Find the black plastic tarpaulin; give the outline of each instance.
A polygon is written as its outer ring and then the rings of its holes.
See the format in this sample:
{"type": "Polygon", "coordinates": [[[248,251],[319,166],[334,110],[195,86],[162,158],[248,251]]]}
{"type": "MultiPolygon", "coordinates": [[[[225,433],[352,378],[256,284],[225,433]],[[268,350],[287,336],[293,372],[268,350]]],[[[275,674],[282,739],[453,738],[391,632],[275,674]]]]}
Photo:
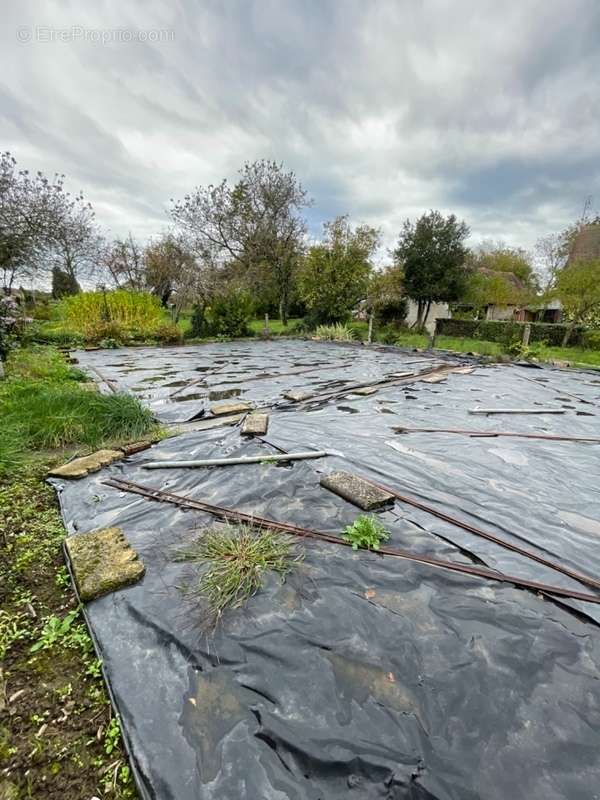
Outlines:
{"type": "MultiPolygon", "coordinates": [[[[441,383],[394,382],[394,376],[460,363],[456,358],[308,342],[247,342],[155,350],[98,351],[79,354],[80,362],[114,386],[136,392],[165,421],[210,415],[211,394],[238,389],[232,395],[271,409],[268,435],[260,440],[242,440],[238,426],[179,434],[74,484],[55,481],[67,527],[73,533],[119,524],[147,567],[141,583],[89,603],[85,610],[121,720],[142,796],[156,799],[303,798],[479,798],[590,799],[600,793],[600,606],[571,600],[557,600],[508,585],[316,541],[303,541],[304,562],[282,585],[274,576],[244,608],[228,612],[215,631],[206,632],[199,600],[187,590],[197,578],[194,566],[174,557],[214,520],[209,514],[151,500],[105,485],[112,476],[202,501],[335,534],[356,519],[360,510],[320,486],[321,475],[339,469],[366,476],[590,576],[600,577],[600,444],[482,437],[443,433],[397,434],[397,427],[493,430],[599,437],[600,383],[594,373],[502,365],[476,365],[472,374],[449,372],[441,383]],[[145,462],[310,449],[329,450],[329,458],[283,466],[267,463],[206,469],[144,470],[145,462]],[[561,408],[561,415],[471,415],[477,407],[561,408]],[[291,388],[313,394],[340,393],[325,400],[293,403],[282,397],[291,388]],[[370,382],[379,389],[367,397],[344,392],[346,388],[370,382]]],[[[464,564],[482,563],[502,572],[581,590],[577,581],[398,501],[379,516],[392,534],[389,545],[464,564]]]]}

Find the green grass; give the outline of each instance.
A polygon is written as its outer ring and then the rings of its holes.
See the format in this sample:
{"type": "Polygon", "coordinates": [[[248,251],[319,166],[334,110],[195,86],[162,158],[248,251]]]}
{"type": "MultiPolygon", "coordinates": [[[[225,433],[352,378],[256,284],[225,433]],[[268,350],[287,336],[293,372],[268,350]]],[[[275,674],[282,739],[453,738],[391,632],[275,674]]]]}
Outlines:
{"type": "MultiPolygon", "coordinates": [[[[280,320],[276,319],[269,319],[269,329],[272,335],[293,335],[295,325],[301,320],[294,318],[288,320],[288,325],[284,326],[280,320]]],[[[248,327],[253,334],[260,334],[264,328],[264,317],[259,319],[255,319],[250,322],[248,327]]]]}
{"type": "Polygon", "coordinates": [[[223,527],[206,529],[195,544],[177,555],[178,560],[192,561],[201,564],[203,568],[196,589],[207,605],[212,621],[216,624],[226,609],[240,607],[262,587],[265,573],[271,571],[278,573],[283,580],[302,558],[302,554],[292,545],[289,538],[267,529],[256,530],[244,525],[227,525],[223,527]]]}
{"type": "Polygon", "coordinates": [[[0,383],[0,474],[10,475],[35,451],[68,447],[83,447],[91,449],[110,444],[142,438],[155,427],[150,411],[141,405],[137,399],[127,394],[103,395],[94,390],[81,385],[83,373],[69,366],[58,352],[49,348],[30,348],[13,352],[7,364],[7,378],[0,383]]]}

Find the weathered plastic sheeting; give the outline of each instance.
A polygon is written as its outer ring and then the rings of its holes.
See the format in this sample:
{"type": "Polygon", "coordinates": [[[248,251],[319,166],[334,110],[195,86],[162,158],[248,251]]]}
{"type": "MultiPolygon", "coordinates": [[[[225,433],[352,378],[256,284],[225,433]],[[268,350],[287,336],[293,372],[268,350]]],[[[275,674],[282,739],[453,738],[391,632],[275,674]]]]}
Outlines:
{"type": "MultiPolygon", "coordinates": [[[[139,584],[88,604],[86,611],[124,727],[144,799],[323,798],[503,799],[507,797],[590,799],[600,784],[600,631],[597,605],[554,601],[511,586],[314,541],[299,542],[305,552],[304,564],[282,585],[275,578],[242,609],[228,613],[214,635],[207,636],[201,625],[202,609],[187,587],[194,586],[195,567],[174,560],[175,551],[190,543],[212,517],[109,488],[102,482],[113,476],[266,517],[337,534],[362,512],[318,485],[322,472],[343,469],[364,475],[588,574],[600,577],[600,493],[598,487],[600,445],[463,437],[446,434],[394,434],[393,426],[477,428],[598,435],[598,416],[576,416],[579,409],[597,414],[600,389],[589,374],[499,366],[480,368],[470,375],[452,375],[443,383],[384,388],[372,396],[332,402],[308,411],[294,408],[273,413],[265,441],[241,439],[238,427],[191,433],[170,439],[73,484],[54,481],[70,532],[120,525],[143,560],[147,574],[139,584]],[[320,461],[150,472],[141,467],[148,460],[271,453],[276,449],[334,449],[340,454],[320,461]],[[469,417],[470,405],[558,403],[529,376],[541,377],[588,400],[560,417],[469,417]]],[[[490,566],[528,578],[584,589],[580,583],[398,502],[379,516],[392,533],[390,545],[441,558],[470,564],[469,551],[490,566]]],[[[272,372],[286,372],[278,360],[278,345],[270,345],[272,372]]],[[[259,391],[278,398],[281,386],[264,380],[259,391]]],[[[389,355],[350,348],[367,362],[389,355]]],[[[345,348],[330,348],[331,360],[345,348]]]]}
{"type": "Polygon", "coordinates": [[[207,412],[213,402],[219,402],[218,394],[231,395],[222,399],[249,401],[259,406],[284,401],[282,394],[289,389],[318,387],[324,391],[360,381],[379,380],[397,370],[416,371],[442,363],[440,359],[428,353],[405,353],[389,349],[375,353],[359,345],[340,346],[333,344],[283,340],[278,342],[248,342],[216,343],[193,347],[149,348],[127,348],[116,351],[95,350],[76,352],[81,367],[91,369],[93,375],[134,394],[152,409],[162,422],[182,422],[207,412]]]}

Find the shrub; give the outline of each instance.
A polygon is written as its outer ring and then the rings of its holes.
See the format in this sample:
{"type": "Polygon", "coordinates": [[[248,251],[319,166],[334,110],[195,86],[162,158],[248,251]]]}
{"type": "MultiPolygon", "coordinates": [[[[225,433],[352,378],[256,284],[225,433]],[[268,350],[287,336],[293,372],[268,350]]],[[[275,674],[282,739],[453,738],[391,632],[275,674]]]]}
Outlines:
{"type": "Polygon", "coordinates": [[[190,321],[189,338],[204,338],[210,336],[210,326],[206,315],[207,307],[203,304],[195,304],[192,313],[190,321]]]}
{"type": "Polygon", "coordinates": [[[242,290],[232,290],[215,297],[209,306],[199,304],[195,306],[191,320],[190,336],[194,338],[204,338],[208,336],[239,337],[247,336],[251,334],[249,326],[253,312],[253,303],[249,294],[242,290]]]}
{"type": "MultiPolygon", "coordinates": [[[[482,320],[437,319],[436,335],[447,336],[464,337],[497,342],[508,346],[516,339],[521,341],[524,323],[511,321],[482,320]]],[[[530,342],[545,342],[550,346],[560,346],[566,330],[568,326],[564,324],[527,322],[531,327],[530,342]]],[[[571,345],[580,344],[585,331],[584,326],[578,326],[573,332],[571,339],[571,345]]]]}
{"type": "Polygon", "coordinates": [[[315,335],[318,338],[333,341],[353,341],[355,337],[352,329],[345,325],[337,323],[332,325],[321,325],[316,328],[315,335]]]}
{"type": "Polygon", "coordinates": [[[408,301],[406,297],[398,298],[380,301],[375,308],[375,317],[377,321],[385,325],[392,324],[401,325],[406,319],[408,312],[408,301]]]}
{"type": "Polygon", "coordinates": [[[183,335],[179,327],[173,323],[165,323],[156,328],[153,334],[153,338],[160,342],[167,344],[179,343],[183,340],[183,335]]]}
{"type": "Polygon", "coordinates": [[[163,324],[163,311],[158,298],[150,294],[123,290],[116,290],[109,292],[84,292],[61,301],[60,310],[64,318],[73,330],[88,336],[88,330],[93,330],[101,323],[113,322],[120,326],[120,331],[137,332],[149,335],[158,327],[163,324]]]}
{"type": "Polygon", "coordinates": [[[343,533],[343,538],[352,544],[352,548],[356,550],[362,548],[373,550],[379,550],[380,543],[389,539],[390,535],[381,522],[375,516],[359,516],[351,526],[347,526],[343,533]]]}
{"type": "Polygon", "coordinates": [[[64,297],[78,294],[82,290],[75,277],[69,273],[64,271],[57,267],[52,268],[52,297],[55,299],[60,299],[64,297]]]}
{"type": "Polygon", "coordinates": [[[253,303],[249,294],[240,290],[235,290],[219,296],[214,299],[209,309],[209,324],[212,335],[232,337],[246,336],[250,334],[248,324],[252,318],[253,310],[253,303]]]}
{"type": "Polygon", "coordinates": [[[375,336],[376,340],[385,344],[392,345],[397,342],[400,332],[399,326],[392,324],[388,324],[377,329],[375,336]]]}
{"type": "Polygon", "coordinates": [[[591,330],[586,332],[583,337],[583,343],[582,341],[584,347],[593,350],[600,350],[600,330],[596,329],[597,330],[591,330]]]}
{"type": "Polygon", "coordinates": [[[262,587],[265,573],[270,570],[278,573],[283,580],[302,558],[302,554],[293,547],[289,538],[267,529],[254,530],[247,525],[228,525],[221,528],[207,529],[194,545],[178,554],[178,559],[202,563],[204,569],[198,583],[197,591],[206,601],[215,622],[219,620],[225,609],[240,607],[262,587]]]}
{"type": "Polygon", "coordinates": [[[120,323],[115,321],[97,321],[88,325],[86,329],[86,340],[93,344],[100,344],[109,340],[116,341],[117,345],[127,339],[127,335],[120,323]]]}

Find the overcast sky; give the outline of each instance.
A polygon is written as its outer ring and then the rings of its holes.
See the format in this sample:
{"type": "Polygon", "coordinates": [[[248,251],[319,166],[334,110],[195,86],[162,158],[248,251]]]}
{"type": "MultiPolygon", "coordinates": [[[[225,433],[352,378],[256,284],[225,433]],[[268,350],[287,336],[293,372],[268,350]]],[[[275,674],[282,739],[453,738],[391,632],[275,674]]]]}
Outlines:
{"type": "Polygon", "coordinates": [[[313,234],[319,231],[321,222],[342,212],[382,228],[386,244],[393,244],[403,220],[433,208],[456,213],[470,224],[473,242],[488,237],[531,248],[537,237],[560,229],[580,215],[586,197],[592,195],[594,209],[600,208],[600,0],[253,0],[72,0],[2,0],[2,30],[0,42],[0,148],[11,150],[23,167],[66,173],[69,189],[82,190],[94,206],[101,224],[112,232],[146,238],[166,228],[169,199],[181,197],[195,186],[234,177],[242,162],[263,157],[283,162],[297,174],[316,202],[308,214],[313,234]]]}

